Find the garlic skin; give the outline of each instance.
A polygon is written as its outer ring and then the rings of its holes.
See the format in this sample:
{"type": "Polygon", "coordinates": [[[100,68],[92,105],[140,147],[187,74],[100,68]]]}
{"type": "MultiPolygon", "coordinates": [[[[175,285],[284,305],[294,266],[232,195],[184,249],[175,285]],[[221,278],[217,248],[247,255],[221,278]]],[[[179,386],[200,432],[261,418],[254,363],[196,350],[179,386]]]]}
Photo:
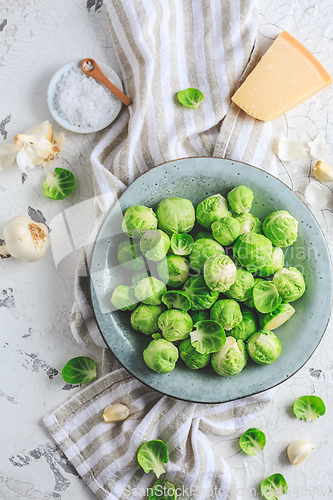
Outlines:
{"type": "Polygon", "coordinates": [[[275,148],[275,152],[278,157],[281,161],[290,161],[295,160],[301,158],[306,155],[306,151],[302,144],[294,141],[289,140],[285,137],[281,136],[278,143],[275,148]]]}
{"type": "Polygon", "coordinates": [[[318,160],[315,165],[313,171],[314,176],[321,182],[327,183],[333,181],[333,168],[324,162],[320,160],[318,160]]]}
{"type": "Polygon", "coordinates": [[[17,216],[5,224],[3,231],[3,233],[5,244],[0,247],[0,254],[5,256],[9,255],[20,260],[27,262],[33,262],[38,260],[43,257],[50,244],[49,236],[47,227],[44,224],[35,222],[27,216],[17,216]]]}
{"type": "Polygon", "coordinates": [[[287,452],[289,460],[292,464],[297,465],[301,462],[306,458],[307,458],[310,453],[314,447],[314,446],[311,441],[301,440],[296,440],[291,443],[288,447],[287,452]]]}
{"type": "Polygon", "coordinates": [[[327,195],[324,189],[325,189],[321,183],[317,181],[311,181],[306,188],[304,193],[306,201],[314,208],[322,209],[327,205],[328,201],[327,195]]]}
{"type": "Polygon", "coordinates": [[[323,136],[319,135],[312,141],[308,142],[308,145],[310,149],[310,156],[314,159],[318,160],[322,160],[325,155],[327,154],[328,150],[324,145],[324,141],[323,136]]]}
{"type": "Polygon", "coordinates": [[[125,405],[118,403],[116,403],[106,408],[103,414],[103,419],[106,423],[110,423],[124,421],[129,415],[129,410],[125,405]]]}

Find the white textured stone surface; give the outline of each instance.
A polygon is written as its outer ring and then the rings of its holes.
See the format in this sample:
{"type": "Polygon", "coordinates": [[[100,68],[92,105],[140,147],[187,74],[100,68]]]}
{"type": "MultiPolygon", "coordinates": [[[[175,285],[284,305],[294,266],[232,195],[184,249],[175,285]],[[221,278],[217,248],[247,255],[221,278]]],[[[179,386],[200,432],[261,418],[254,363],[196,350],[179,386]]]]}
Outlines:
{"type": "MultiPolygon", "coordinates": [[[[73,282],[77,255],[73,253],[62,260],[56,270],[50,251],[40,262],[27,264],[10,259],[0,260],[0,348],[1,352],[0,385],[0,500],[33,499],[89,500],[95,498],[55,446],[42,425],[41,419],[79,389],[66,386],[59,373],[67,360],[78,355],[88,355],[101,362],[101,350],[78,346],[72,336],[67,322],[73,301],[73,282]]],[[[68,61],[89,56],[106,63],[119,72],[109,36],[107,21],[100,1],[59,0],[13,1],[0,0],[0,143],[9,143],[13,135],[50,118],[45,99],[48,82],[55,71],[68,61]]],[[[333,441],[332,396],[333,357],[332,330],[330,325],[322,342],[308,363],[293,377],[279,387],[269,409],[250,424],[264,429],[267,439],[266,451],[254,457],[245,456],[238,448],[238,435],[233,439],[218,439],[216,443],[237,477],[242,499],[252,499],[251,487],[257,490],[263,478],[275,472],[284,474],[290,487],[288,498],[333,499],[333,477],[331,451],[333,441]],[[294,399],[303,394],[318,394],[327,402],[328,413],[316,423],[301,422],[293,416],[291,408],[294,399]],[[290,465],[285,451],[290,441],[299,438],[311,440],[316,446],[309,458],[298,467],[290,465]]],[[[38,169],[23,177],[16,166],[0,173],[0,228],[14,215],[27,214],[28,206],[33,217],[40,211],[48,223],[64,209],[90,198],[93,193],[89,155],[99,136],[66,133],[66,151],[57,162],[57,166],[70,166],[79,181],[72,198],[59,202],[46,199],[42,192],[41,179],[46,175],[38,169]]],[[[329,72],[333,75],[333,0],[259,0],[260,41],[263,52],[282,28],[289,31],[313,52],[329,72]]],[[[320,133],[325,139],[329,151],[325,160],[333,165],[333,88],[328,88],[274,123],[274,136],[284,135],[305,145],[320,133]]],[[[280,163],[279,177],[302,198],[314,164],[309,156],[297,161],[280,163]]],[[[332,185],[328,184],[329,204],[323,211],[314,211],[332,250],[333,238],[333,206],[332,185]]]]}

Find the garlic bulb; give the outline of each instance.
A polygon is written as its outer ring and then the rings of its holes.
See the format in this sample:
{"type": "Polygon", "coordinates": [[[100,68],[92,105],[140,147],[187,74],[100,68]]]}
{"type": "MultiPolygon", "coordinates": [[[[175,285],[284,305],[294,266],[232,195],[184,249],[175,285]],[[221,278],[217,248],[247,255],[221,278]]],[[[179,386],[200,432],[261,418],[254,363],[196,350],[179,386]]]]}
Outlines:
{"type": "Polygon", "coordinates": [[[33,262],[39,260],[45,253],[50,244],[47,227],[44,224],[35,222],[27,216],[16,216],[5,225],[3,232],[5,243],[4,245],[0,246],[0,255],[8,256],[9,255],[20,260],[28,262],[33,262]]]}
{"type": "Polygon", "coordinates": [[[318,160],[315,165],[313,171],[314,175],[319,181],[324,182],[332,182],[333,180],[333,168],[324,162],[320,160],[318,160]]]}
{"type": "Polygon", "coordinates": [[[310,453],[314,447],[312,443],[310,441],[302,440],[296,440],[291,443],[288,447],[287,452],[289,460],[292,464],[297,465],[306,458],[310,453]]]}
{"type": "Polygon", "coordinates": [[[115,422],[119,422],[125,420],[129,415],[129,410],[125,405],[118,403],[116,403],[106,408],[103,414],[103,420],[107,423],[115,422]]]}

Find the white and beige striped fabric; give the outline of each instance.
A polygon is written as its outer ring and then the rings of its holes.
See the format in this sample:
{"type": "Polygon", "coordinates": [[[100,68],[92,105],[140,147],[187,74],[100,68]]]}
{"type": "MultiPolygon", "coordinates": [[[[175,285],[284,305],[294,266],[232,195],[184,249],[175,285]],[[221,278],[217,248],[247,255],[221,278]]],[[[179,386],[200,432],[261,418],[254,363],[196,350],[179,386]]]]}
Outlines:
{"type": "MultiPolygon", "coordinates": [[[[126,93],[132,98],[133,104],[123,112],[94,150],[91,157],[94,175],[96,232],[106,213],[117,198],[135,178],[150,168],[165,161],[188,156],[218,156],[248,162],[275,174],[277,169],[270,141],[270,125],[254,120],[230,103],[230,98],[239,83],[257,62],[255,0],[103,0],[109,17],[112,39],[120,63],[126,93]],[[199,88],[206,97],[196,110],[183,107],[174,99],[177,92],[188,87],[199,88]]],[[[166,477],[177,485],[184,498],[201,499],[237,499],[237,489],[228,466],[209,439],[210,434],[226,436],[241,428],[266,407],[272,396],[272,392],[224,404],[210,405],[191,404],[163,396],[140,383],[119,366],[109,350],[105,349],[104,375],[72,398],[43,421],[56,442],[98,498],[108,500],[145,498],[144,491],[154,483],[153,473],[144,474],[136,462],[136,449],[145,441],[155,438],[163,439],[167,443],[170,456],[166,477]],[[130,417],[122,424],[105,424],[101,418],[104,408],[115,402],[125,403],[130,409],[130,417]]],[[[75,284],[76,301],[71,316],[71,329],[78,342],[106,347],[94,320],[89,297],[89,263],[92,249],[86,247],[79,262],[75,284]]]]}

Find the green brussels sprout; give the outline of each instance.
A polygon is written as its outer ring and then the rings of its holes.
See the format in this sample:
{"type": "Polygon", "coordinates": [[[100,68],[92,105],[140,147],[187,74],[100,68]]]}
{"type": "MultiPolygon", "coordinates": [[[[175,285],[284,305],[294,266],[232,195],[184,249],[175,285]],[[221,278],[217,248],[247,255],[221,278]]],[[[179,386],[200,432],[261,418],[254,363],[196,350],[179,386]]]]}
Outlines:
{"type": "Polygon", "coordinates": [[[326,411],[325,405],[323,401],[320,397],[313,395],[309,395],[307,396],[302,396],[297,399],[294,403],[293,408],[294,413],[296,417],[302,420],[309,421],[316,421],[319,417],[324,415],[326,411]]]}
{"type": "Polygon", "coordinates": [[[160,279],[166,283],[170,287],[178,288],[188,279],[190,266],[189,263],[185,257],[171,254],[157,264],[157,269],[160,279]]]}
{"type": "Polygon", "coordinates": [[[137,461],[146,474],[152,470],[159,479],[160,475],[166,472],[163,466],[164,463],[168,463],[168,454],[167,447],[164,441],[156,439],[148,441],[139,447],[137,454],[137,461]]]}
{"type": "Polygon", "coordinates": [[[246,341],[251,335],[259,330],[258,321],[256,312],[248,309],[242,309],[242,321],[228,332],[228,335],[232,336],[237,340],[241,340],[246,341]]]}
{"type": "Polygon", "coordinates": [[[232,217],[224,217],[219,220],[214,222],[213,222],[211,227],[213,236],[221,245],[227,246],[233,243],[238,237],[241,233],[241,226],[238,220],[232,217]]]}
{"type": "Polygon", "coordinates": [[[121,242],[118,246],[117,251],[117,257],[119,262],[121,266],[133,272],[139,271],[143,269],[145,265],[143,258],[140,251],[139,244],[131,242],[131,240],[126,240],[121,242]]]}
{"type": "Polygon", "coordinates": [[[259,270],[269,262],[271,258],[273,249],[271,241],[261,234],[251,232],[249,233],[240,235],[234,245],[234,252],[237,259],[242,266],[246,268],[249,272],[253,273],[259,270]]]}
{"type": "Polygon", "coordinates": [[[158,319],[159,317],[165,309],[165,305],[152,305],[140,304],[131,314],[130,321],[133,329],[142,333],[146,335],[151,335],[159,330],[158,323],[158,319]]]}
{"type": "Polygon", "coordinates": [[[254,285],[252,294],[255,307],[260,313],[269,313],[273,311],[281,304],[282,300],[275,285],[273,281],[266,281],[262,282],[258,282],[254,285]]]}
{"type": "MultiPolygon", "coordinates": [[[[250,297],[244,301],[244,303],[242,304],[251,309],[255,309],[255,306],[253,300],[253,294],[251,293],[250,297]]],[[[254,278],[254,284],[256,284],[258,282],[264,282],[265,280],[261,278],[254,278]]]]}
{"type": "Polygon", "coordinates": [[[225,253],[224,248],[216,241],[212,239],[208,238],[203,238],[195,241],[190,255],[190,265],[193,270],[199,273],[203,273],[204,264],[208,257],[218,254],[224,255],[225,253]]]}
{"type": "Polygon", "coordinates": [[[279,340],[273,332],[264,330],[259,330],[259,331],[250,336],[251,337],[247,340],[246,347],[249,355],[254,362],[260,365],[270,364],[276,360],[281,354],[281,344],[279,340]]]}
{"type": "Polygon", "coordinates": [[[210,311],[210,316],[212,320],[216,321],[221,324],[224,330],[230,330],[240,323],[242,320],[242,313],[239,304],[235,300],[231,299],[221,299],[216,302],[212,307],[210,311]]]}
{"type": "Polygon", "coordinates": [[[168,235],[164,232],[158,229],[156,230],[149,230],[144,233],[140,240],[140,249],[143,255],[149,260],[156,262],[161,261],[166,255],[169,249],[170,245],[170,240],[168,235]]]}
{"type": "Polygon", "coordinates": [[[165,199],[158,204],[156,212],[158,220],[158,227],[169,235],[176,233],[189,233],[195,224],[195,210],[191,201],[190,200],[176,197],[171,198],[165,199]]]}
{"type": "Polygon", "coordinates": [[[183,106],[191,108],[197,108],[204,98],[204,94],[199,90],[194,88],[187,88],[187,89],[179,91],[177,95],[178,100],[183,106]]]}
{"type": "Polygon", "coordinates": [[[228,290],[225,291],[225,295],[229,298],[231,298],[242,302],[251,296],[254,283],[254,278],[252,274],[247,271],[243,268],[238,268],[237,271],[235,281],[228,290]]]}
{"type": "Polygon", "coordinates": [[[244,343],[242,340],[237,340],[230,336],[228,336],[224,345],[221,350],[212,354],[211,361],[212,366],[215,372],[222,376],[227,377],[235,375],[239,373],[245,366],[248,358],[244,343]]]}
{"type": "Polygon", "coordinates": [[[262,483],[260,487],[261,493],[266,500],[276,500],[280,498],[282,494],[288,494],[288,486],[286,481],[283,475],[279,473],[276,473],[266,478],[262,483]]]}
{"type": "Polygon", "coordinates": [[[186,339],[181,341],[178,347],[179,353],[180,358],[184,361],[188,368],[193,369],[200,369],[208,365],[210,361],[211,353],[202,354],[197,351],[192,345],[190,337],[186,339]]]}
{"type": "Polygon", "coordinates": [[[186,233],[180,234],[174,233],[171,237],[171,249],[174,254],[179,255],[189,255],[191,252],[194,244],[194,240],[192,236],[186,233]]]}
{"type": "Polygon", "coordinates": [[[156,480],[149,494],[149,500],[176,500],[177,496],[175,485],[169,481],[163,478],[156,480]]]}
{"type": "Polygon", "coordinates": [[[235,214],[234,217],[239,223],[240,225],[240,234],[246,234],[250,232],[257,233],[262,233],[262,224],[260,220],[256,217],[249,213],[246,213],[242,214],[235,214]]]}
{"type": "Polygon", "coordinates": [[[204,309],[206,310],[198,310],[196,311],[192,310],[188,311],[192,318],[192,319],[194,326],[197,322],[210,319],[210,310],[208,309],[204,309]]]}
{"type": "Polygon", "coordinates": [[[214,240],[214,238],[211,232],[207,231],[199,231],[194,237],[194,241],[198,241],[197,240],[202,238],[206,238],[214,240]]]}
{"type": "Polygon", "coordinates": [[[292,302],[300,298],[304,294],[305,290],[305,284],[304,277],[298,269],[293,267],[284,268],[276,273],[273,277],[273,281],[277,289],[279,294],[284,302],[292,302]]]}
{"type": "Polygon", "coordinates": [[[187,280],[183,286],[183,290],[189,297],[191,301],[191,310],[197,310],[209,309],[215,303],[219,296],[219,292],[211,290],[206,284],[203,275],[199,275],[197,276],[191,277],[187,280]]]}
{"type": "Polygon", "coordinates": [[[134,292],[136,297],[138,301],[148,305],[158,305],[162,303],[162,297],[167,291],[165,284],[161,281],[154,277],[147,277],[138,282],[135,288],[134,292]]]}
{"type": "Polygon", "coordinates": [[[278,271],[282,269],[284,265],[284,254],[281,248],[277,247],[273,249],[273,250],[271,258],[268,263],[258,270],[257,275],[261,277],[268,277],[272,276],[278,271]]]}
{"type": "Polygon", "coordinates": [[[150,342],[148,346],[143,352],[143,357],[145,362],[149,368],[158,373],[164,374],[169,372],[173,370],[177,361],[179,356],[177,347],[171,342],[164,339],[155,339],[150,342]]]}
{"type": "Polygon", "coordinates": [[[58,167],[54,169],[54,174],[49,172],[46,180],[42,182],[45,196],[51,199],[58,200],[64,199],[70,195],[75,189],[76,181],[74,174],[70,171],[63,168],[58,167]]]}
{"type": "Polygon", "coordinates": [[[224,217],[232,215],[231,214],[228,208],[228,204],[226,199],[220,194],[216,194],[207,198],[199,203],[196,209],[196,218],[198,223],[204,228],[209,229],[212,223],[224,217]]]}
{"type": "Polygon", "coordinates": [[[131,238],[141,238],[147,230],[152,230],[157,229],[157,217],[152,209],[141,205],[130,207],[125,210],[123,218],[122,227],[123,232],[127,234],[131,238]]]}
{"type": "Polygon", "coordinates": [[[202,354],[206,354],[216,352],[220,350],[224,345],[226,340],[226,336],[224,330],[221,325],[217,322],[213,320],[204,320],[197,322],[194,326],[194,330],[190,333],[191,343],[195,350],[202,354]]]}
{"type": "Polygon", "coordinates": [[[178,290],[170,290],[165,293],[162,297],[162,302],[170,309],[172,308],[181,310],[187,312],[191,307],[191,302],[190,298],[185,292],[178,290]]]}
{"type": "Polygon", "coordinates": [[[266,437],[264,433],[260,429],[256,428],[250,428],[241,435],[239,440],[239,444],[242,450],[248,455],[255,456],[257,452],[263,450],[266,444],[266,437]]]}
{"type": "Polygon", "coordinates": [[[145,278],[150,277],[152,276],[151,271],[145,268],[140,271],[135,273],[132,277],[132,285],[135,287],[139,282],[140,281],[145,278]]]}
{"type": "Polygon", "coordinates": [[[298,223],[296,219],[285,210],[277,210],[269,215],[263,222],[263,231],[266,237],[270,239],[273,244],[277,247],[286,247],[292,245],[296,241],[297,237],[297,229],[298,223]]]}
{"type": "Polygon", "coordinates": [[[239,185],[230,191],[227,196],[228,202],[232,210],[238,214],[242,214],[248,212],[251,208],[254,197],[253,193],[250,189],[243,185],[239,185]]]}
{"type": "Polygon", "coordinates": [[[133,311],[137,306],[137,299],[135,298],[134,291],[131,287],[124,285],[118,285],[113,292],[111,298],[111,302],[115,308],[124,311],[128,310],[133,311]]]}
{"type": "Polygon", "coordinates": [[[295,309],[288,303],[282,303],[276,308],[271,312],[267,314],[259,314],[259,321],[260,327],[264,330],[273,330],[277,328],[283,324],[290,319],[293,314],[295,313],[295,309]]]}
{"type": "Polygon", "coordinates": [[[164,312],[159,316],[158,320],[158,324],[159,328],[162,332],[164,338],[169,341],[174,341],[183,340],[189,337],[189,333],[192,331],[193,325],[192,319],[190,315],[183,311],[175,309],[171,309],[164,312]]]}
{"type": "Polygon", "coordinates": [[[222,254],[217,254],[208,258],[204,265],[204,279],[207,285],[211,290],[215,291],[224,292],[229,289],[231,285],[235,282],[237,271],[236,265],[234,263],[228,256],[222,254]]]}

